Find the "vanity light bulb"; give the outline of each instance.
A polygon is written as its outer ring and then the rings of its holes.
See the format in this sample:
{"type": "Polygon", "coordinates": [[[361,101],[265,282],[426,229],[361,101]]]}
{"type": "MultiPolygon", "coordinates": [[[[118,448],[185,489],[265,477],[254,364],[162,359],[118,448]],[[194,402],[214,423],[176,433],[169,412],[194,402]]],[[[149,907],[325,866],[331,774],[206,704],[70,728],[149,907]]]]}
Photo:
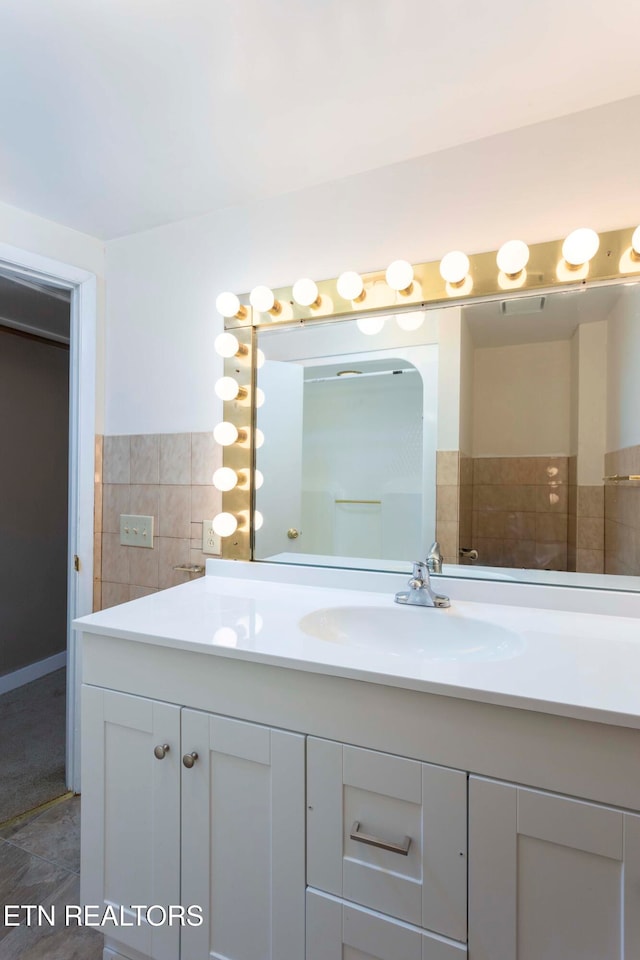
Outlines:
{"type": "Polygon", "coordinates": [[[258,348],[256,352],[256,366],[258,370],[263,367],[266,358],[264,352],[258,348]]]}
{"type": "Polygon", "coordinates": [[[309,307],[315,304],[318,299],[318,288],[316,284],[313,280],[306,278],[302,278],[295,282],[292,292],[294,300],[301,306],[309,307]]]}
{"type": "Polygon", "coordinates": [[[265,401],[265,393],[261,388],[257,387],[255,393],[255,400],[256,408],[262,407],[265,401]]]}
{"type": "Polygon", "coordinates": [[[261,529],[263,525],[264,521],[263,515],[257,510],[254,513],[254,529],[257,531],[261,529]]]}
{"type": "Polygon", "coordinates": [[[216,470],[213,475],[212,481],[216,489],[222,492],[228,492],[236,487],[238,480],[236,472],[232,469],[228,467],[223,467],[216,470]]]}
{"type": "Polygon", "coordinates": [[[414,273],[412,265],[407,260],[396,260],[389,265],[386,271],[386,281],[389,287],[394,290],[400,292],[407,290],[411,287],[414,277],[414,273]]]}
{"type": "Polygon", "coordinates": [[[258,449],[263,446],[264,442],[264,433],[258,428],[256,428],[255,433],[255,448],[258,449]]]}
{"type": "Polygon", "coordinates": [[[337,281],[337,289],[339,294],[343,299],[353,301],[361,297],[364,289],[364,284],[360,275],[353,271],[346,271],[340,275],[337,281]]]}
{"type": "Polygon", "coordinates": [[[227,446],[231,445],[237,441],[239,434],[235,425],[230,422],[224,421],[215,426],[213,433],[214,439],[220,446],[227,446]]]}
{"type": "Polygon", "coordinates": [[[358,317],[356,320],[356,324],[359,331],[365,335],[375,335],[381,332],[385,324],[385,316],[374,316],[372,317],[358,317]]]}
{"type": "Polygon", "coordinates": [[[225,402],[229,402],[237,398],[241,388],[233,377],[224,376],[219,378],[215,385],[215,392],[218,397],[225,402]]]}
{"type": "Polygon", "coordinates": [[[263,486],[264,480],[264,476],[260,470],[256,469],[254,472],[254,487],[257,491],[259,489],[263,486]]]}
{"type": "Polygon", "coordinates": [[[635,230],[633,234],[631,243],[633,252],[637,257],[640,257],[640,225],[635,230]]]}
{"type": "Polygon", "coordinates": [[[257,311],[261,313],[266,313],[273,309],[275,302],[275,297],[271,289],[263,285],[254,287],[250,294],[250,302],[252,307],[257,311]]]}
{"type": "Polygon", "coordinates": [[[236,517],[232,514],[227,512],[222,512],[215,516],[212,522],[212,526],[214,533],[221,537],[227,537],[232,535],[237,530],[238,524],[236,517]]]}
{"type": "Polygon", "coordinates": [[[219,294],[216,300],[216,309],[223,317],[228,318],[234,317],[241,311],[241,305],[237,296],[231,292],[224,292],[219,294]]]}
{"type": "Polygon", "coordinates": [[[424,312],[419,311],[396,315],[396,321],[399,328],[406,331],[413,331],[419,329],[422,325],[424,321],[424,312]]]}
{"type": "Polygon", "coordinates": [[[232,333],[224,332],[217,336],[214,343],[214,347],[217,354],[222,357],[228,359],[237,355],[240,349],[240,344],[237,338],[232,333]]]}
{"type": "Polygon", "coordinates": [[[526,266],[529,260],[530,253],[528,245],[520,240],[510,240],[503,244],[497,253],[496,260],[499,270],[509,277],[513,277],[519,274],[526,266]]]}
{"type": "Polygon", "coordinates": [[[577,267],[589,262],[597,252],[599,247],[600,242],[598,234],[593,230],[589,228],[580,228],[575,230],[567,236],[563,244],[562,250],[562,254],[565,261],[572,266],[577,267]]]}
{"type": "Polygon", "coordinates": [[[442,258],[439,269],[441,277],[448,283],[456,285],[462,283],[465,279],[469,271],[470,262],[466,254],[460,251],[451,251],[442,258]]]}

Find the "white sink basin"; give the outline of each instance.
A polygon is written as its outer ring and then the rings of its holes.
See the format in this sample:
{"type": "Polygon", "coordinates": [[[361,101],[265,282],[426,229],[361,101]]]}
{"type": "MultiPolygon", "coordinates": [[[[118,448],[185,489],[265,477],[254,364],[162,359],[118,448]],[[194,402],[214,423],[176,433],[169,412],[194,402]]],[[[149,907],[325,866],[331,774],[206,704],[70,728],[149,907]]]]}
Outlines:
{"type": "Polygon", "coordinates": [[[524,640],[520,634],[497,624],[458,615],[453,608],[447,610],[406,606],[342,606],[323,608],[311,612],[299,620],[300,629],[309,635],[324,641],[372,650],[402,657],[421,657],[432,660],[446,660],[483,661],[507,659],[517,656],[524,648],[524,640]]]}

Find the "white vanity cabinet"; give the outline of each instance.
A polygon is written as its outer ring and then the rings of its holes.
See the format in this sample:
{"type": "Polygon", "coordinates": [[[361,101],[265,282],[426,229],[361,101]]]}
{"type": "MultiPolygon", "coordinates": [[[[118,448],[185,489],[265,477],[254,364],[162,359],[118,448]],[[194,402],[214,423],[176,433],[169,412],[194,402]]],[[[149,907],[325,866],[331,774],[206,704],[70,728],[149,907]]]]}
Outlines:
{"type": "Polygon", "coordinates": [[[304,736],[92,686],[83,686],[83,766],[82,901],[90,905],[123,907],[128,925],[104,929],[110,946],[126,957],[132,950],[154,960],[201,960],[206,957],[228,960],[301,960],[304,954],[304,736]],[[201,926],[133,924],[132,905],[200,905],[205,920],[201,926]]]}
{"type": "Polygon", "coordinates": [[[607,807],[474,777],[470,778],[469,860],[469,956],[476,960],[634,960],[640,957],[640,816],[607,807]]]}

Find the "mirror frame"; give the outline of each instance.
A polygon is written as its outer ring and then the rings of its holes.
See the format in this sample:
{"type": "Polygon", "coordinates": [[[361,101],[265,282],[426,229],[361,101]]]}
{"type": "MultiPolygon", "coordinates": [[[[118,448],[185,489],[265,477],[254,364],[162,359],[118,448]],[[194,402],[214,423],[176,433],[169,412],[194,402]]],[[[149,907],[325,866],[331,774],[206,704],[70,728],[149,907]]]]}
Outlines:
{"type": "Polygon", "coordinates": [[[274,289],[275,305],[272,311],[261,314],[251,307],[248,293],[239,297],[241,306],[235,317],[225,318],[224,328],[238,339],[239,347],[235,356],[224,359],[224,376],[233,378],[239,385],[238,397],[223,403],[223,420],[234,425],[238,432],[237,441],[223,447],[223,465],[235,471],[239,481],[235,488],[222,494],[222,511],[235,517],[238,526],[233,534],[222,538],[222,558],[254,561],[255,498],[254,490],[257,372],[261,358],[257,342],[257,330],[280,326],[297,326],[320,322],[325,323],[359,317],[421,310],[515,297],[527,293],[546,293],[611,284],[627,279],[640,281],[640,256],[633,250],[632,241],[635,227],[600,233],[600,247],[591,260],[577,267],[567,264],[562,255],[563,239],[530,245],[530,257],[526,268],[514,276],[503,274],[496,265],[496,251],[469,256],[469,271],[464,281],[456,285],[445,282],[439,272],[439,260],[413,265],[414,281],[406,291],[397,292],[387,285],[384,270],[363,274],[364,295],[354,301],[345,300],[338,293],[337,278],[317,282],[318,300],[307,308],[294,301],[292,286],[274,289]]]}

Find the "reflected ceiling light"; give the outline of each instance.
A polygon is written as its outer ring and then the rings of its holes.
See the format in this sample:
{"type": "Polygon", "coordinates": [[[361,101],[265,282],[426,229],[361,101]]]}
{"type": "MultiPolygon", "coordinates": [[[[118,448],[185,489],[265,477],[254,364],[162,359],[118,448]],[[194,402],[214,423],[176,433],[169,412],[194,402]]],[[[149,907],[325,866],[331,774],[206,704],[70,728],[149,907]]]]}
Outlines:
{"type": "Polygon", "coordinates": [[[252,307],[260,313],[268,313],[276,314],[280,313],[282,308],[280,303],[276,301],[274,293],[269,287],[262,285],[258,285],[250,292],[250,302],[252,307]]]}
{"type": "Polygon", "coordinates": [[[248,352],[248,347],[240,343],[237,337],[233,333],[225,332],[218,335],[214,342],[214,347],[217,354],[225,359],[229,359],[235,356],[246,355],[248,352]]]}
{"type": "Polygon", "coordinates": [[[459,285],[463,283],[469,271],[470,262],[466,254],[460,251],[451,251],[442,258],[439,269],[441,277],[447,282],[455,286],[459,285]]]}
{"type": "Polygon", "coordinates": [[[640,225],[635,230],[632,236],[631,247],[632,245],[632,253],[635,258],[640,258],[640,225]]]}
{"type": "Polygon", "coordinates": [[[262,407],[265,401],[265,393],[261,388],[257,387],[255,393],[255,400],[256,408],[262,407]]]}
{"type": "Polygon", "coordinates": [[[255,433],[255,448],[258,449],[263,446],[264,440],[264,433],[258,428],[256,428],[255,433]]]}
{"type": "Polygon", "coordinates": [[[346,271],[341,274],[337,281],[337,289],[340,296],[346,300],[360,302],[365,299],[364,283],[360,275],[353,271],[346,271]]]}
{"type": "Polygon", "coordinates": [[[318,307],[320,304],[320,298],[317,285],[314,281],[308,278],[303,278],[296,281],[293,287],[292,292],[294,300],[300,305],[306,307],[318,307]]]}
{"type": "Polygon", "coordinates": [[[220,446],[230,446],[239,440],[243,441],[247,439],[245,430],[239,431],[233,423],[227,421],[223,421],[216,426],[213,432],[214,439],[220,446]]]}
{"type": "Polygon", "coordinates": [[[424,313],[419,311],[396,315],[396,324],[403,330],[408,331],[416,330],[421,327],[424,321],[424,313]]]}
{"type": "Polygon", "coordinates": [[[229,402],[238,399],[244,399],[247,395],[247,391],[245,387],[241,387],[233,377],[223,376],[216,381],[215,388],[215,393],[222,401],[229,402]]]}
{"type": "Polygon", "coordinates": [[[257,531],[261,529],[263,525],[264,521],[263,515],[257,509],[254,513],[254,529],[257,531]]]}
{"type": "Polygon", "coordinates": [[[227,492],[235,488],[238,482],[238,477],[235,471],[228,467],[221,467],[214,472],[212,479],[213,484],[216,489],[223,492],[227,492]]]}
{"type": "Polygon", "coordinates": [[[580,228],[571,232],[564,241],[562,248],[562,255],[565,261],[572,267],[579,267],[589,262],[597,252],[599,247],[600,242],[598,234],[593,230],[589,228],[580,228]]]}
{"type": "Polygon", "coordinates": [[[236,517],[232,514],[227,512],[218,513],[213,519],[212,526],[214,533],[221,537],[226,537],[232,535],[237,530],[238,524],[236,517]]]}
{"type": "Polygon", "coordinates": [[[413,266],[406,260],[395,260],[388,267],[385,274],[387,283],[390,288],[405,295],[410,293],[413,282],[414,276],[413,266]]]}
{"type": "Polygon", "coordinates": [[[360,332],[368,336],[375,335],[382,331],[385,324],[385,317],[377,316],[372,317],[359,317],[356,321],[356,325],[360,332]]]}
{"type": "Polygon", "coordinates": [[[529,248],[527,244],[520,240],[510,240],[503,244],[498,251],[496,258],[498,268],[508,277],[512,279],[518,276],[526,266],[529,260],[530,254],[529,248]]]}
{"type": "Polygon", "coordinates": [[[216,309],[223,317],[228,318],[236,317],[241,320],[246,316],[247,312],[245,307],[241,305],[237,296],[229,291],[219,294],[216,300],[216,309]]]}

